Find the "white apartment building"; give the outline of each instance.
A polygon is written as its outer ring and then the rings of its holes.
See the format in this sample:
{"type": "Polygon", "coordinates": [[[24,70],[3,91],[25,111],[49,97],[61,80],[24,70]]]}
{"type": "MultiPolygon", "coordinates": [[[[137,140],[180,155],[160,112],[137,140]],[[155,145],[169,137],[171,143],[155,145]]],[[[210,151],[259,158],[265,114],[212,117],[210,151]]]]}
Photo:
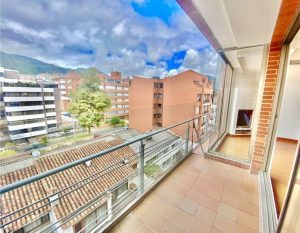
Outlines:
{"type": "Polygon", "coordinates": [[[56,131],[60,120],[59,96],[57,93],[57,85],[47,82],[42,82],[23,80],[19,78],[18,71],[0,68],[0,123],[1,135],[0,144],[9,141],[19,141],[17,142],[25,141],[33,137],[44,135],[50,132],[56,131]]]}

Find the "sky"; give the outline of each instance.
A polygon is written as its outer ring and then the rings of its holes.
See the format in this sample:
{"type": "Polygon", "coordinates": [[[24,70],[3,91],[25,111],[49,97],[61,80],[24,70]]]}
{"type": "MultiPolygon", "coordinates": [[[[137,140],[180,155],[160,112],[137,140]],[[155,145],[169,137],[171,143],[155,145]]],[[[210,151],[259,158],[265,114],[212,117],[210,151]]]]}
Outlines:
{"type": "Polygon", "coordinates": [[[215,75],[217,63],[217,55],[204,37],[175,0],[57,0],[53,1],[45,0],[1,0],[1,50],[5,52],[23,55],[68,68],[87,67],[95,67],[104,72],[109,73],[114,70],[121,71],[123,75],[128,76],[137,75],[147,77],[159,76],[164,77],[176,74],[189,69],[208,75],[215,75]]]}

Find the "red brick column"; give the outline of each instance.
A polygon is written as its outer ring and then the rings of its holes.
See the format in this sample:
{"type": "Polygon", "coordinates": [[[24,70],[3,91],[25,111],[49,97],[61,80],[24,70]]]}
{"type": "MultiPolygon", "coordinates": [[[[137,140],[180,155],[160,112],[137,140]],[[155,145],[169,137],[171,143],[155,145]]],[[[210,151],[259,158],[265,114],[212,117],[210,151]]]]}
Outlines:
{"type": "Polygon", "coordinates": [[[274,106],[274,100],[278,78],[278,74],[280,63],[280,59],[282,44],[275,43],[277,44],[271,44],[268,56],[268,59],[263,93],[261,106],[259,115],[259,119],[254,148],[251,164],[251,173],[257,173],[262,168],[264,161],[265,156],[267,155],[266,146],[267,141],[270,134],[271,128],[270,124],[272,112],[274,106]]]}

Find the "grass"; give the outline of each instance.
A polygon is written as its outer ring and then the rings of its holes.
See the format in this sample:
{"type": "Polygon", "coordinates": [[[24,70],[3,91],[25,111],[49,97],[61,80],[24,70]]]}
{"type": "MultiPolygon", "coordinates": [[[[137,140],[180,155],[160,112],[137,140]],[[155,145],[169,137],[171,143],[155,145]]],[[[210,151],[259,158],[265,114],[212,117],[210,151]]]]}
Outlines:
{"type": "Polygon", "coordinates": [[[146,175],[152,178],[153,178],[158,175],[161,171],[160,167],[158,165],[154,164],[149,164],[145,166],[144,171],[146,175]]]}
{"type": "Polygon", "coordinates": [[[87,141],[91,139],[93,139],[93,135],[90,134],[85,132],[86,133],[82,133],[68,136],[64,137],[61,137],[53,139],[49,139],[48,144],[48,146],[42,149],[41,152],[43,154],[53,150],[62,148],[75,144],[76,142],[80,142],[87,141]]]}
{"type": "Polygon", "coordinates": [[[14,150],[7,150],[0,152],[0,158],[4,158],[12,156],[16,154],[17,152],[14,150]]]}

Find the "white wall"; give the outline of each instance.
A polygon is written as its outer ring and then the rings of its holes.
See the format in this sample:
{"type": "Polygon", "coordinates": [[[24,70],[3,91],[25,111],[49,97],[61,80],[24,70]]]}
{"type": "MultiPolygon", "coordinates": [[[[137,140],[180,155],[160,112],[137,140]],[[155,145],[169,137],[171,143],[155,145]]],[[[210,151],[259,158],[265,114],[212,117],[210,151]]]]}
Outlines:
{"type": "Polygon", "coordinates": [[[277,133],[277,137],[281,137],[286,138],[298,140],[300,139],[300,65],[289,65],[288,70],[287,77],[280,111],[278,127],[277,133]]]}
{"type": "Polygon", "coordinates": [[[259,75],[251,74],[237,74],[237,72],[234,76],[234,81],[231,94],[230,111],[228,126],[230,135],[235,133],[236,124],[237,122],[238,110],[243,109],[250,109],[254,110],[256,102],[258,90],[258,85],[259,75]]]}

